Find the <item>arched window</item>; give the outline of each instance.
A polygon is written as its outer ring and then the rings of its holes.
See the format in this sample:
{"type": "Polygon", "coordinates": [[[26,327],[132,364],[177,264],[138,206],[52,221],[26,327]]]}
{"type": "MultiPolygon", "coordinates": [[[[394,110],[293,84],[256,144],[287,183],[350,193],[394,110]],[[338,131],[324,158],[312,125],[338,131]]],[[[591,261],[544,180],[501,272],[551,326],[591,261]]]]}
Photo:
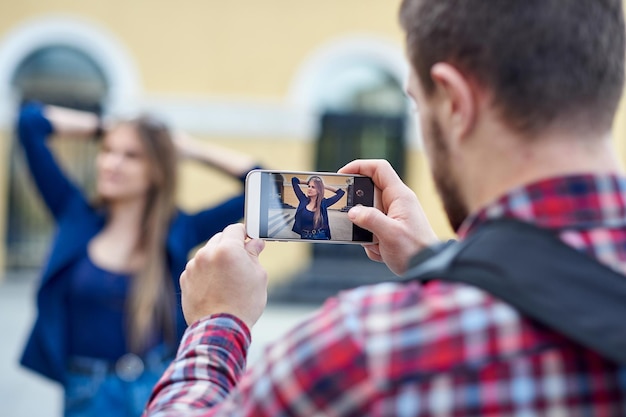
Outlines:
{"type": "Polygon", "coordinates": [[[54,45],[38,49],[27,56],[19,65],[12,80],[12,86],[22,100],[37,100],[47,103],[99,112],[101,103],[107,92],[107,82],[103,73],[94,60],[83,52],[75,48],[61,45],[54,45]]]}
{"type": "MultiPolygon", "coordinates": [[[[107,95],[108,83],[102,71],[96,63],[87,53],[72,47],[61,45],[49,45],[35,50],[21,61],[12,77],[13,96],[20,102],[32,100],[84,110],[99,112],[107,95]]],[[[7,268],[39,267],[49,243],[51,227],[49,216],[39,199],[29,176],[20,148],[14,143],[11,150],[9,182],[7,246],[7,268]]],[[[93,161],[98,147],[92,141],[56,140],[51,142],[58,159],[74,181],[88,191],[93,189],[94,179],[93,161]]]]}
{"type": "Polygon", "coordinates": [[[355,63],[338,71],[328,79],[328,84],[321,96],[319,106],[321,113],[318,141],[316,168],[323,171],[334,171],[353,159],[364,158],[378,158],[387,159],[402,177],[405,165],[406,141],[405,136],[406,100],[399,81],[383,69],[373,64],[355,63]]]}
{"type": "MultiPolygon", "coordinates": [[[[327,86],[320,95],[319,108],[321,112],[319,131],[317,141],[316,169],[322,171],[335,171],[353,159],[387,159],[402,177],[404,173],[406,153],[405,123],[407,111],[407,102],[400,83],[390,74],[375,64],[357,61],[338,69],[329,77],[327,86]]],[[[313,254],[314,258],[341,258],[343,263],[346,258],[367,261],[361,248],[348,247],[332,248],[325,245],[314,245],[313,254]]]]}
{"type": "MultiPolygon", "coordinates": [[[[407,69],[400,46],[375,37],[358,35],[332,41],[323,46],[308,59],[293,83],[291,99],[297,106],[308,110],[319,118],[316,140],[315,169],[321,171],[335,171],[349,161],[361,158],[378,158],[387,159],[402,177],[405,170],[406,151],[410,141],[407,137],[409,104],[402,87],[407,69]]],[[[340,245],[312,244],[312,259],[307,268],[282,285],[272,287],[272,298],[294,301],[320,302],[340,290],[379,281],[380,277],[390,273],[384,264],[371,262],[360,245],[340,245]]]]}

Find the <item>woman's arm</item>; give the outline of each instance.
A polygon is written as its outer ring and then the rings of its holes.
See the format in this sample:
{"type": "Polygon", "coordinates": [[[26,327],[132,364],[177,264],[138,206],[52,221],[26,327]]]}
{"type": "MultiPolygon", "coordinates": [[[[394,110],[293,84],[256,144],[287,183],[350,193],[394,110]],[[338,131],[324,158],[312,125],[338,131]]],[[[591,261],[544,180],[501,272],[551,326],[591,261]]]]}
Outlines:
{"type": "Polygon", "coordinates": [[[258,166],[257,161],[251,156],[204,141],[200,141],[183,132],[174,132],[173,137],[176,148],[181,156],[206,164],[236,178],[243,178],[251,170],[258,166]]]}
{"type": "Polygon", "coordinates": [[[301,189],[300,186],[301,183],[299,178],[295,177],[292,177],[292,187],[296,196],[300,202],[304,202],[309,200],[301,189]]]}
{"type": "Polygon", "coordinates": [[[345,193],[346,192],[342,189],[337,187],[327,186],[325,184],[325,189],[327,189],[335,193],[335,195],[329,198],[325,198],[324,200],[326,204],[327,207],[331,206],[337,202],[342,198],[345,193]]]}
{"type": "Polygon", "coordinates": [[[93,138],[96,134],[102,128],[100,118],[94,113],[54,106],[47,105],[43,107],[43,114],[49,121],[53,127],[54,133],[63,137],[86,138],[93,138]]]}
{"type": "Polygon", "coordinates": [[[209,239],[215,234],[221,231],[230,224],[240,221],[244,216],[244,204],[245,198],[243,192],[242,194],[227,199],[216,205],[187,216],[189,221],[185,223],[187,227],[183,233],[185,234],[185,239],[189,239],[193,247],[209,239]]]}
{"type": "Polygon", "coordinates": [[[74,134],[87,137],[93,135],[93,131],[88,134],[89,129],[94,129],[98,122],[96,115],[86,114],[79,115],[73,111],[65,112],[66,109],[56,108],[35,103],[24,104],[20,111],[17,123],[18,138],[23,148],[30,172],[43,200],[55,219],[59,219],[69,201],[76,198],[85,199],[78,187],[69,179],[59,165],[53,154],[47,145],[47,140],[50,135],[61,133],[66,134],[74,134]],[[93,126],[88,125],[93,122],[93,126]]]}

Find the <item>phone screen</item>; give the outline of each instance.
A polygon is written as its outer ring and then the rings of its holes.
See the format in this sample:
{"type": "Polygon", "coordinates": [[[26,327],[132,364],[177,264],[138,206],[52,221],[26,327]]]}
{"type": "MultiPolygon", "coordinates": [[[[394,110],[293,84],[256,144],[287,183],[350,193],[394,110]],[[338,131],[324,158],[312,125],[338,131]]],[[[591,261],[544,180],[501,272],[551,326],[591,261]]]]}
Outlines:
{"type": "Polygon", "coordinates": [[[373,238],[372,233],[353,224],[349,219],[347,213],[351,207],[357,205],[374,206],[374,183],[369,177],[340,174],[311,172],[264,171],[260,170],[249,174],[249,180],[253,177],[253,187],[246,186],[246,217],[247,229],[256,229],[248,232],[252,236],[272,240],[294,240],[333,243],[371,243],[373,238]],[[251,210],[247,201],[257,199],[250,194],[258,195],[258,209],[251,210]]]}

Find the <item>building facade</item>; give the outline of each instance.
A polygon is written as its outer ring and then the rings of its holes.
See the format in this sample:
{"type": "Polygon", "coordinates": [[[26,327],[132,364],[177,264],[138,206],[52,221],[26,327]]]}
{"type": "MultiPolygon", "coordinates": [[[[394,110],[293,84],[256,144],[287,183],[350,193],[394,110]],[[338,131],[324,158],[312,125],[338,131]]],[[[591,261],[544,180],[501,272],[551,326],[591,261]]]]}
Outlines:
{"type": "MultiPolygon", "coordinates": [[[[38,267],[52,230],[24,173],[12,126],[19,100],[38,94],[117,116],[145,110],[161,115],[173,125],[197,137],[255,155],[264,166],[277,169],[334,171],[352,158],[388,158],[418,195],[440,236],[451,236],[420,149],[419,130],[402,90],[407,71],[397,13],[400,1],[354,0],[305,2],[281,0],[235,0],[227,1],[116,0],[81,2],[67,0],[23,1],[6,6],[0,20],[0,194],[5,196],[0,206],[0,267],[38,267]]],[[[181,207],[190,211],[216,202],[236,191],[239,184],[205,168],[188,162],[182,168],[179,196],[181,207]]],[[[274,281],[296,274],[317,255],[309,244],[269,243],[261,258],[274,281]]],[[[58,151],[70,171],[87,186],[93,179],[92,164],[84,162],[95,150],[68,145],[58,151]]],[[[626,132],[626,112],[621,109],[614,132],[622,156],[626,132]]]]}

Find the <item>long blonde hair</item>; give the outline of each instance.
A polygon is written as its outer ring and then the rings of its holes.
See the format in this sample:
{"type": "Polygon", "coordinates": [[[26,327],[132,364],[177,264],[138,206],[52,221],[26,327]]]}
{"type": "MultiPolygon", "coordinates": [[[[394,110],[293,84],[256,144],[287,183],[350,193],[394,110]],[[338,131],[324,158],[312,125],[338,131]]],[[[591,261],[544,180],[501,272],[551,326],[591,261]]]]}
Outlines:
{"type": "Polygon", "coordinates": [[[127,302],[128,322],[126,323],[128,347],[132,352],[143,353],[155,339],[162,334],[166,341],[174,341],[176,336],[175,307],[175,298],[172,280],[168,266],[166,248],[167,235],[171,221],[176,209],[175,198],[177,175],[177,156],[170,131],[164,123],[151,116],[144,115],[136,118],[119,122],[133,128],[142,145],[148,161],[150,185],[147,193],[144,211],[141,222],[139,238],[135,251],[143,255],[144,262],[142,268],[133,277],[127,302]]]}
{"type": "Polygon", "coordinates": [[[317,230],[323,223],[321,209],[321,203],[324,198],[324,194],[325,192],[323,180],[318,176],[313,176],[308,179],[307,184],[308,186],[312,182],[317,192],[314,202],[314,226],[317,230]]]}

